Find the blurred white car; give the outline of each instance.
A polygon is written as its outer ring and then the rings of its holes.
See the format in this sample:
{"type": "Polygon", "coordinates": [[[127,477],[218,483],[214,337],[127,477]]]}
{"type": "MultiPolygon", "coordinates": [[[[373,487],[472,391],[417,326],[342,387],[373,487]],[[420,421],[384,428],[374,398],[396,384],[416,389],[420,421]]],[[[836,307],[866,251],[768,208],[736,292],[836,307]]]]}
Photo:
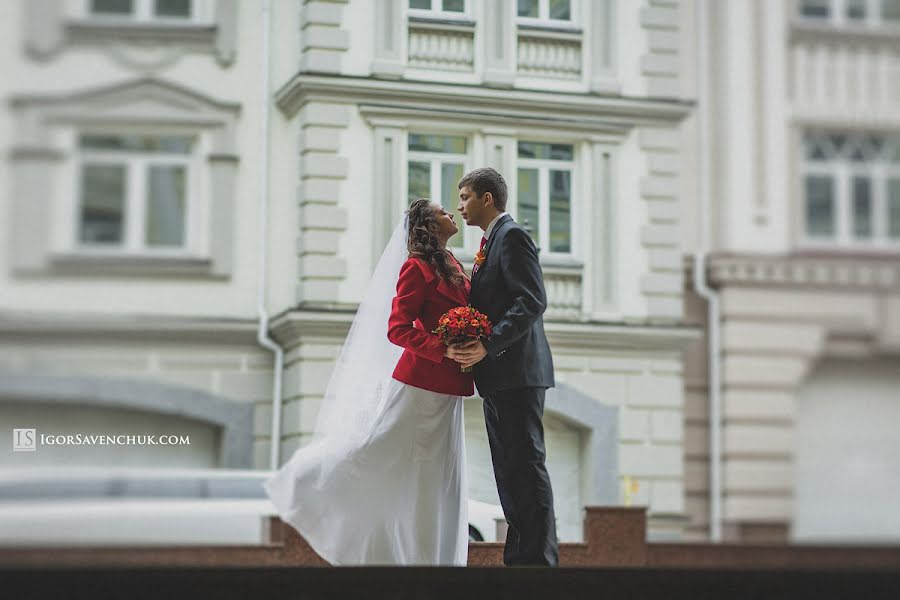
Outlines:
{"type": "Polygon", "coordinates": [[[501,523],[505,523],[505,517],[501,506],[469,499],[468,506],[469,537],[470,541],[478,541],[493,542],[497,541],[497,520],[499,519],[501,523]]]}
{"type": "MultiPolygon", "coordinates": [[[[267,536],[264,517],[274,515],[274,508],[264,493],[261,483],[271,472],[265,471],[118,468],[45,468],[28,470],[0,470],[0,546],[45,544],[94,545],[174,544],[257,544],[267,536]]],[[[497,521],[506,526],[501,506],[469,499],[468,505],[469,541],[497,542],[497,521]]]]}

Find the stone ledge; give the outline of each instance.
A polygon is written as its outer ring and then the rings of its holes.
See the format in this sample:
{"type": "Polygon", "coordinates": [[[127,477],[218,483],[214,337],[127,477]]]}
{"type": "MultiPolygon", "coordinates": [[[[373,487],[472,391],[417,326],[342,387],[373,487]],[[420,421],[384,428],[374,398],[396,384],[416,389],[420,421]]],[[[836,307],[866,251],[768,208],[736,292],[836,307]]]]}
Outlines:
{"type": "MultiPolygon", "coordinates": [[[[591,568],[639,568],[643,578],[661,568],[672,569],[670,576],[685,569],[701,572],[706,569],[716,569],[720,574],[736,570],[744,585],[751,570],[778,569],[777,577],[783,584],[788,570],[827,570],[832,573],[839,572],[889,570],[895,577],[900,576],[900,546],[864,546],[769,543],[763,544],[646,542],[646,507],[586,506],[585,543],[560,543],[560,567],[591,568]]],[[[133,567],[217,567],[221,568],[298,567],[325,567],[329,566],[294,530],[275,517],[267,517],[269,524],[265,541],[262,545],[206,546],[165,546],[130,548],[112,547],[61,547],[0,548],[0,567],[4,568],[133,567]]],[[[502,567],[503,543],[470,542],[468,567],[502,567]]],[[[554,573],[559,571],[544,569],[530,569],[516,573],[554,573]]],[[[392,578],[401,572],[391,569],[392,578]]]]}

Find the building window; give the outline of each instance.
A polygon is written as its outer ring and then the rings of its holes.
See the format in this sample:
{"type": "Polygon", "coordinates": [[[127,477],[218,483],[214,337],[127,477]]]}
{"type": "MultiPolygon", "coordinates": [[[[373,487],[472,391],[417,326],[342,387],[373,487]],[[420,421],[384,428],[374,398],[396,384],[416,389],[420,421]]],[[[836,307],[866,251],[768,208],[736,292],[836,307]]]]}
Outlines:
{"type": "Polygon", "coordinates": [[[804,242],[812,243],[822,242],[829,245],[877,247],[900,245],[900,135],[853,133],[810,132],[805,136],[803,174],[804,206],[804,242]]]}
{"type": "Polygon", "coordinates": [[[571,26],[573,22],[573,5],[576,0],[517,0],[517,15],[519,23],[541,25],[558,25],[562,24],[571,26]]]}
{"type": "Polygon", "coordinates": [[[129,253],[183,252],[192,249],[191,224],[194,212],[191,201],[195,177],[195,139],[189,136],[97,134],[84,132],[79,139],[78,168],[79,177],[76,246],[81,250],[112,250],[129,253]]]}
{"type": "Polygon", "coordinates": [[[798,12],[801,19],[816,21],[823,21],[839,26],[863,26],[867,27],[900,26],[900,0],[801,0],[798,5],[798,12]]]}
{"type": "Polygon", "coordinates": [[[449,240],[448,245],[457,248],[464,248],[464,239],[465,223],[457,210],[458,202],[458,182],[466,172],[467,142],[466,136],[410,133],[408,137],[408,198],[409,202],[422,197],[439,201],[446,210],[453,214],[460,231],[449,240]]]}
{"type": "Polygon", "coordinates": [[[531,233],[536,245],[544,251],[553,254],[571,254],[573,250],[573,212],[574,150],[573,145],[520,141],[518,145],[517,194],[517,221],[531,233]]]}
{"type": "Polygon", "coordinates": [[[92,20],[109,20],[121,23],[122,21],[143,23],[148,22],[157,23],[161,22],[174,24],[181,23],[193,23],[201,19],[202,0],[85,0],[85,15],[92,20]]]}
{"type": "Polygon", "coordinates": [[[431,18],[437,17],[458,19],[468,14],[468,0],[409,0],[408,5],[410,16],[419,16],[431,18]]]}

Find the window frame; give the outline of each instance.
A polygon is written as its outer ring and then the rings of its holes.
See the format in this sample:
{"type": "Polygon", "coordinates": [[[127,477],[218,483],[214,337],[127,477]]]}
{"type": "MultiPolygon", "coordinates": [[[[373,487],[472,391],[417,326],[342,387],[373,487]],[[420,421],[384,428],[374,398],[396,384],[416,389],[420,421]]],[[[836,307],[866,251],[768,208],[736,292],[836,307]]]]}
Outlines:
{"type": "Polygon", "coordinates": [[[527,26],[541,28],[568,29],[579,29],[576,19],[579,7],[578,0],[569,0],[570,4],[570,19],[566,20],[560,19],[551,19],[549,16],[549,0],[538,0],[538,17],[519,17],[516,5],[515,16],[515,21],[517,25],[527,26]]]}
{"type": "Polygon", "coordinates": [[[578,220],[577,210],[579,189],[578,180],[578,142],[538,139],[527,137],[516,137],[516,150],[515,173],[516,181],[515,216],[519,223],[518,209],[519,205],[518,174],[520,169],[525,168],[538,169],[538,211],[539,225],[538,234],[540,241],[540,256],[551,260],[570,261],[577,259],[579,250],[576,224],[578,220]],[[550,191],[549,172],[551,171],[569,171],[571,185],[569,202],[570,206],[569,228],[570,238],[570,252],[554,252],[550,250],[550,191]],[[569,161],[554,159],[530,158],[520,158],[518,152],[518,145],[521,142],[571,145],[573,158],[569,161]]]}
{"type": "MultiPolygon", "coordinates": [[[[403,178],[404,192],[404,198],[409,199],[409,162],[428,162],[430,170],[429,190],[432,194],[428,196],[431,200],[435,200],[434,189],[441,190],[441,166],[443,162],[454,163],[462,162],[464,174],[471,170],[471,151],[473,143],[471,136],[461,133],[454,133],[446,131],[424,130],[420,128],[407,130],[405,137],[406,145],[405,177],[403,178]],[[409,135],[428,135],[462,137],[466,143],[466,154],[413,150],[409,149],[409,135]]],[[[457,220],[457,225],[460,231],[454,237],[460,236],[462,244],[457,246],[451,242],[448,246],[453,250],[474,252],[474,239],[465,223],[457,220]]]]}
{"type": "Polygon", "coordinates": [[[884,19],[881,15],[881,0],[865,0],[866,14],[864,19],[849,19],[846,14],[847,0],[826,0],[830,15],[824,18],[805,15],[802,12],[803,0],[797,0],[795,4],[794,15],[798,22],[812,25],[819,24],[841,28],[855,28],[871,30],[889,30],[900,29],[900,19],[894,20],[884,19]]]}
{"type": "Polygon", "coordinates": [[[153,6],[154,0],[134,0],[134,10],[128,15],[94,13],[91,9],[91,0],[80,0],[78,13],[81,20],[95,24],[107,25],[120,27],[125,26],[144,26],[148,25],[172,27],[195,27],[199,25],[213,25],[213,13],[212,6],[209,0],[191,0],[191,17],[156,16],[153,12],[153,6]]]}
{"type": "Polygon", "coordinates": [[[205,192],[202,158],[208,151],[208,142],[203,132],[181,129],[151,131],[145,127],[113,132],[104,128],[81,127],[71,129],[68,136],[71,141],[72,155],[68,205],[63,252],[68,255],[87,257],[117,257],[196,258],[204,257],[206,242],[202,226],[206,220],[205,192]],[[123,223],[123,238],[120,244],[85,243],[80,240],[82,203],[81,194],[84,166],[88,164],[113,164],[126,166],[126,175],[123,223]],[[184,234],[184,244],[178,247],[150,246],[146,242],[147,193],[147,168],[152,165],[177,165],[186,167],[184,234]],[[81,135],[143,135],[152,136],[173,135],[193,138],[190,154],[175,154],[84,149],[79,146],[81,135]]]}
{"type": "Polygon", "coordinates": [[[812,134],[828,136],[836,134],[855,135],[892,135],[875,132],[808,131],[800,138],[800,215],[799,246],[811,249],[838,249],[876,251],[881,250],[895,251],[900,250],[900,237],[894,238],[889,237],[889,213],[888,180],[895,178],[900,179],[900,162],[891,163],[881,157],[873,161],[852,162],[833,148],[833,155],[824,159],[814,160],[807,158],[807,136],[812,134]],[[827,176],[831,178],[834,191],[835,221],[835,234],[830,237],[810,236],[806,213],[807,201],[805,180],[810,175],[827,176]],[[852,182],[853,178],[861,175],[867,177],[871,183],[872,236],[865,238],[855,237],[855,230],[852,182]]]}
{"type": "Polygon", "coordinates": [[[442,0],[430,0],[432,9],[423,9],[413,8],[409,6],[409,0],[405,0],[408,17],[433,20],[436,19],[466,22],[473,21],[472,12],[471,0],[463,0],[465,9],[461,12],[449,11],[444,11],[442,7],[442,0]]]}

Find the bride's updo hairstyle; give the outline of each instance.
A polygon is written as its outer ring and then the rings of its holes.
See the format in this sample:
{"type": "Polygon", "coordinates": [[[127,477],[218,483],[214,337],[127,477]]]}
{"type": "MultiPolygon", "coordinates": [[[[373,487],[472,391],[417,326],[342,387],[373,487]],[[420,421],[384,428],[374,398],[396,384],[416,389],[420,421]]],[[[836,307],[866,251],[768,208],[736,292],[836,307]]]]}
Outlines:
{"type": "Polygon", "coordinates": [[[434,212],[432,201],[426,198],[420,198],[412,202],[407,212],[409,218],[408,233],[408,246],[409,256],[422,259],[434,267],[438,276],[455,286],[464,286],[464,279],[459,270],[455,268],[451,261],[456,259],[441,247],[438,235],[438,227],[434,212]]]}

